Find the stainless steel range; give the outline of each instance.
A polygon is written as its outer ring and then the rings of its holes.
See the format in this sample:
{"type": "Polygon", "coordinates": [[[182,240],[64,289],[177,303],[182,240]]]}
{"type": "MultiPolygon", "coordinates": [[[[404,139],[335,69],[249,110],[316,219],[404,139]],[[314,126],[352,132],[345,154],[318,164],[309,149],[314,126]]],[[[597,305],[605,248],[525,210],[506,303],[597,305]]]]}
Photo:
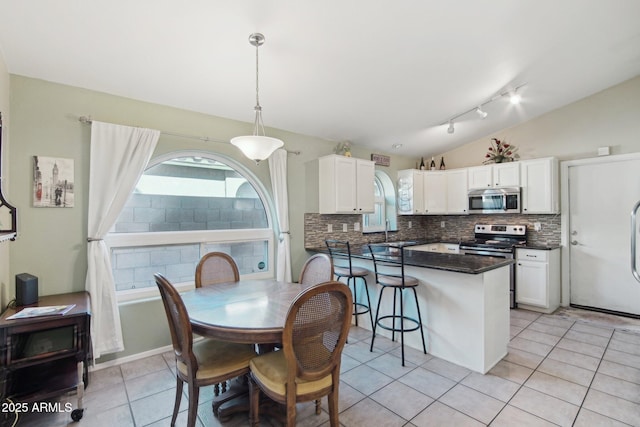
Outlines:
{"type": "MultiPolygon", "coordinates": [[[[489,256],[512,259],[515,257],[515,247],[518,245],[525,245],[527,241],[526,238],[526,225],[486,224],[476,224],[474,230],[474,241],[460,242],[460,253],[474,255],[489,256]]],[[[510,308],[516,308],[516,300],[515,265],[512,264],[510,268],[510,308]]]]}

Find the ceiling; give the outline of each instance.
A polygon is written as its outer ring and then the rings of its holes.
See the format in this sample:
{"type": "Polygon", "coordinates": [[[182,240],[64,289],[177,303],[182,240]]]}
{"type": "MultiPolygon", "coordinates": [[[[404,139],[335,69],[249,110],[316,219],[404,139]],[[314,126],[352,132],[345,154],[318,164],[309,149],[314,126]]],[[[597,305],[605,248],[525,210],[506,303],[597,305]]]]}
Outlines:
{"type": "Polygon", "coordinates": [[[28,1],[0,0],[0,50],[11,73],[249,122],[253,121],[255,98],[255,49],[247,41],[252,32],[263,32],[267,41],[260,49],[260,101],[266,126],[337,141],[348,140],[376,151],[412,156],[429,156],[443,152],[563,106],[640,74],[640,0],[496,0],[488,1],[466,0],[333,0],[317,1],[251,0],[239,1],[209,0],[32,0],[28,1]],[[490,114],[484,121],[473,111],[455,120],[455,133],[447,134],[448,120],[521,84],[522,103],[514,106],[501,96],[482,107],[490,114]],[[391,146],[402,144],[395,152],[391,146]]]}

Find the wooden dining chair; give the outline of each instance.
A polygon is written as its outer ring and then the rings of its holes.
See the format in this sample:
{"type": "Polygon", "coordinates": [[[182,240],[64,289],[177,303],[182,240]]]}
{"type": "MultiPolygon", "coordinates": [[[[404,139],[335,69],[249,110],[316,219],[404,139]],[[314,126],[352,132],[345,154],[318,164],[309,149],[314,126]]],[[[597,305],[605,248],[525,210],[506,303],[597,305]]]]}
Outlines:
{"type": "Polygon", "coordinates": [[[330,257],[325,254],[316,254],[307,259],[307,260],[303,266],[299,278],[298,283],[312,285],[321,283],[333,280],[334,271],[333,267],[333,263],[330,257]]]}
{"type": "Polygon", "coordinates": [[[195,426],[199,396],[199,388],[223,382],[249,372],[249,361],[256,356],[254,346],[249,344],[240,344],[209,339],[204,339],[193,343],[193,336],[188,314],[181,297],[173,285],[161,274],[154,274],[155,280],[160,292],[168,321],[176,360],[176,395],[171,425],[174,427],[179,410],[184,382],[187,382],[189,399],[187,427],[195,426]]]}
{"type": "Polygon", "coordinates": [[[292,303],[288,311],[283,332],[283,349],[262,355],[250,360],[250,421],[253,427],[259,425],[259,411],[260,389],[272,400],[286,405],[288,427],[296,426],[296,403],[316,400],[316,414],[320,413],[319,399],[324,396],[328,396],[331,427],[339,427],[338,410],[338,398],[341,355],[349,330],[353,308],[351,292],[342,282],[328,281],[311,287],[300,293],[292,303]]]}
{"type": "Polygon", "coordinates": [[[196,267],[195,280],[195,287],[197,288],[214,284],[238,281],[240,277],[237,265],[231,256],[222,252],[210,252],[203,256],[196,267]]]}

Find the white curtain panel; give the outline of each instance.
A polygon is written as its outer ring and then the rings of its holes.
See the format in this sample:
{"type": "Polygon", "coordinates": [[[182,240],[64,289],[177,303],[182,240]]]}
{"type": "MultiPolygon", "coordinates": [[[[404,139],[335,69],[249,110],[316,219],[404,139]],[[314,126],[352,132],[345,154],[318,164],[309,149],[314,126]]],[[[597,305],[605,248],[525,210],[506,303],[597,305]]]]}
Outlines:
{"type": "Polygon", "coordinates": [[[89,198],[88,209],[88,268],[85,286],[91,297],[91,335],[94,360],[102,355],[124,350],[123,338],[112,270],[110,250],[103,239],[115,222],[144,170],[157,144],[160,131],[92,121],[91,134],[89,198]]]}
{"type": "Polygon", "coordinates": [[[291,282],[292,278],[291,271],[291,264],[290,243],[288,203],[287,176],[287,151],[283,149],[277,149],[269,158],[269,167],[272,186],[275,203],[279,229],[280,229],[277,252],[276,280],[291,282]]]}

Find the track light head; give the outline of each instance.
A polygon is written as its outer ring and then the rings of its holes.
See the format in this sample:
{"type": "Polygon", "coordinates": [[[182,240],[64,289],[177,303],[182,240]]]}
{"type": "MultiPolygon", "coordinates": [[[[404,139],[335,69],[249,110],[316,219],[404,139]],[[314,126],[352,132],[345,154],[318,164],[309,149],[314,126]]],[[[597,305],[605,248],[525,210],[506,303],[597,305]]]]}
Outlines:
{"type": "Polygon", "coordinates": [[[454,127],[453,121],[449,121],[449,125],[447,131],[449,134],[453,134],[455,130],[454,127]]]}
{"type": "Polygon", "coordinates": [[[519,104],[521,100],[521,95],[517,93],[516,89],[509,94],[510,98],[510,102],[515,105],[519,104]]]}
{"type": "Polygon", "coordinates": [[[480,105],[476,109],[476,113],[478,114],[481,119],[485,119],[488,115],[488,113],[487,112],[482,110],[480,105]]]}

